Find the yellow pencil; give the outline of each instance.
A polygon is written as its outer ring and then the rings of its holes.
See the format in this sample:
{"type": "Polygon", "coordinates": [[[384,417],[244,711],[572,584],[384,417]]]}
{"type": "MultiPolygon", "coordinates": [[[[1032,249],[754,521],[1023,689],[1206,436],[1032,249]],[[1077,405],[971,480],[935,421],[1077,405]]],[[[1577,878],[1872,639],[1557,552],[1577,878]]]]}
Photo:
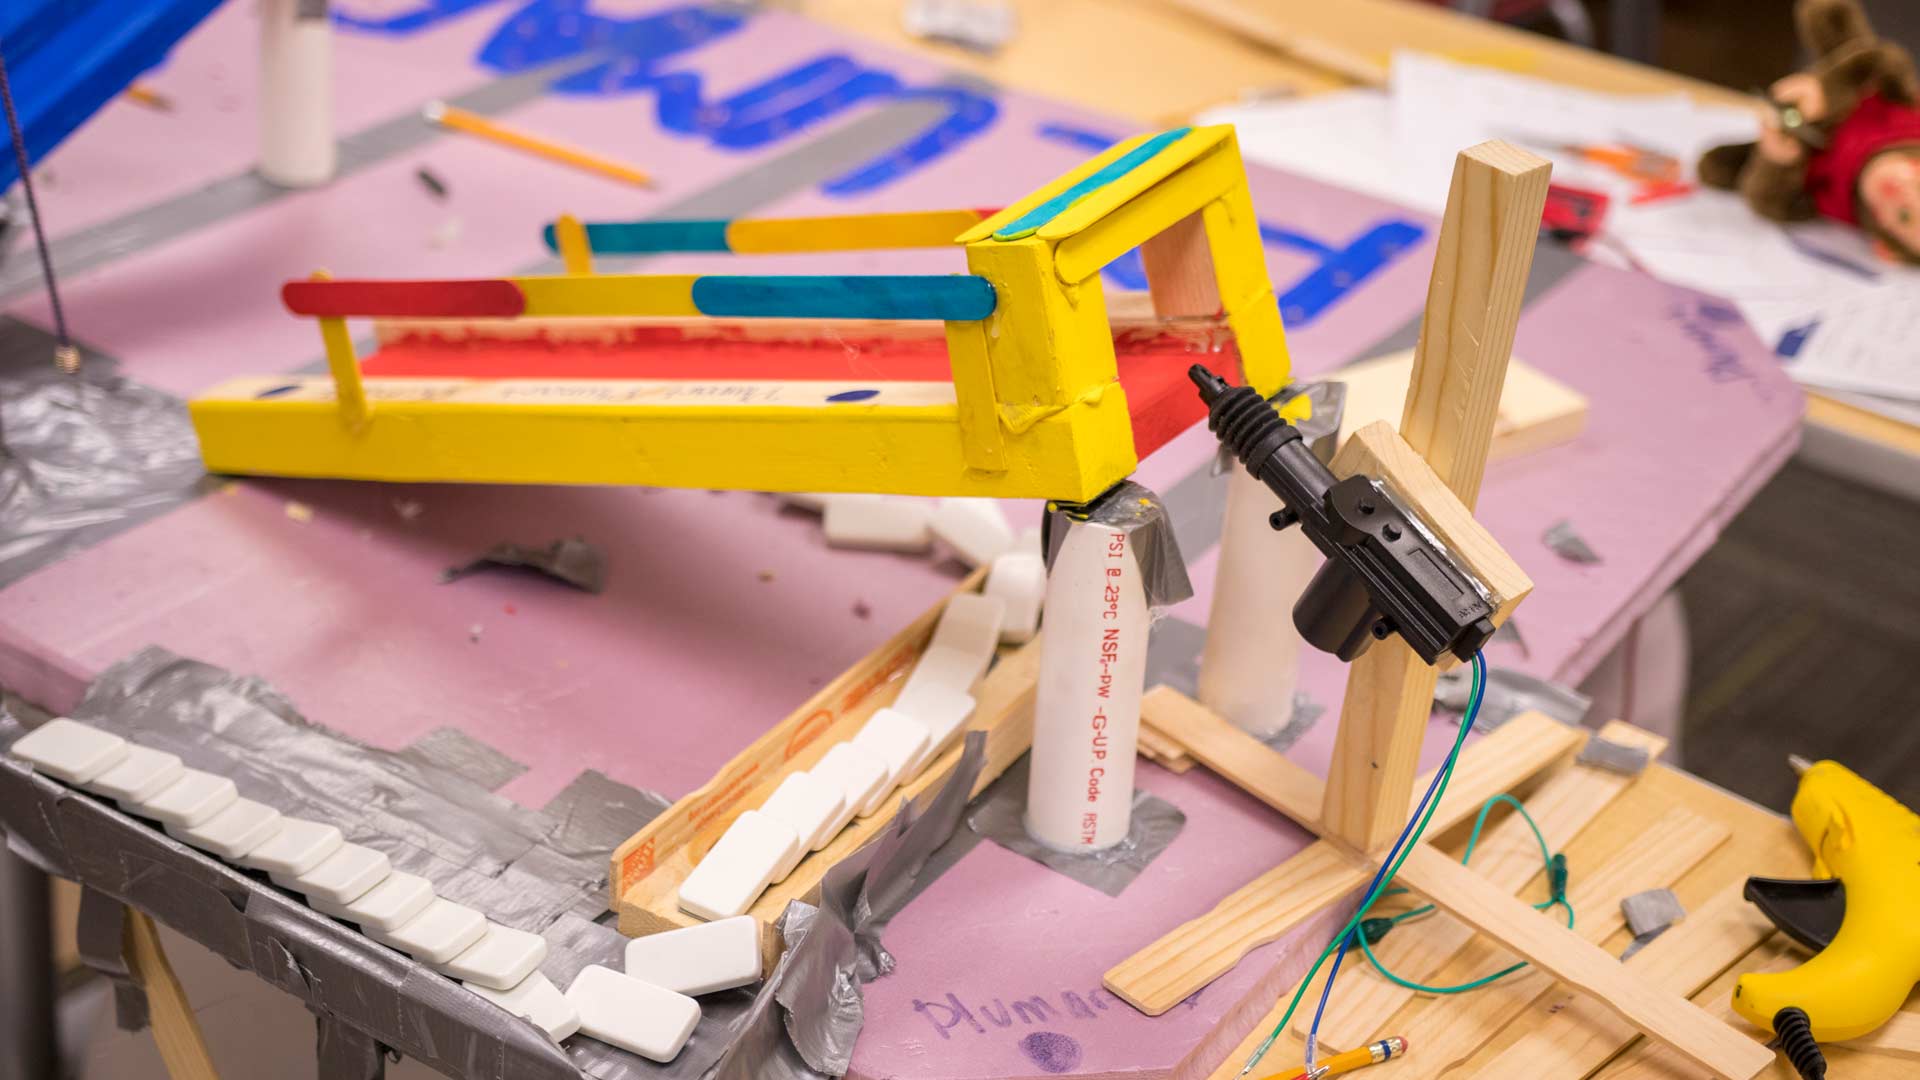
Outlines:
{"type": "Polygon", "coordinates": [[[612,161],[586,151],[508,128],[477,114],[437,101],[424,106],[423,114],[428,121],[507,146],[523,150],[554,161],[639,186],[650,187],[653,182],[650,175],[638,169],[612,161]]]}

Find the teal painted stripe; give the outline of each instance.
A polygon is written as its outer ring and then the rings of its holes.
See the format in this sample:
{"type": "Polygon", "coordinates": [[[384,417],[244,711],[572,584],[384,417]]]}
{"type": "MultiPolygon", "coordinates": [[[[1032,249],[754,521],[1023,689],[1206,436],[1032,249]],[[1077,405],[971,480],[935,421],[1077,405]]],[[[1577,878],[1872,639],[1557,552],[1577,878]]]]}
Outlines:
{"type": "MultiPolygon", "coordinates": [[[[591,223],[584,226],[590,249],[596,255],[650,254],[674,252],[729,252],[726,232],[730,222],[724,219],[696,219],[692,220],[660,220],[614,223],[591,223]]],[[[549,250],[559,251],[553,224],[548,224],[542,232],[549,250]]]]}
{"type": "Polygon", "coordinates": [[[703,276],[695,279],[691,294],[696,307],[707,316],[892,319],[967,321],[986,319],[995,309],[996,297],[987,279],[969,275],[920,276],[703,276]]]}
{"type": "Polygon", "coordinates": [[[1015,240],[1031,235],[1074,204],[1101,188],[1116,181],[1155,156],[1167,146],[1188,134],[1192,127],[1180,127],[1156,135],[1000,229],[993,234],[996,240],[1015,240]]]}

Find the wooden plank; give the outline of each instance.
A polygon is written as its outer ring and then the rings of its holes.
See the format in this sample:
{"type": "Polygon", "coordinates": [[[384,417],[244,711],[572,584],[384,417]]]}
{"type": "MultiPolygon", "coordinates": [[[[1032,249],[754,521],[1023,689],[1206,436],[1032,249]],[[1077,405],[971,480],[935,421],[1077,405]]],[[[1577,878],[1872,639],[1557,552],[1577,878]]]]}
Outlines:
{"type": "Polygon", "coordinates": [[[1321,38],[1299,32],[1278,21],[1259,14],[1232,0],[1172,0],[1177,8],[1231,31],[1237,36],[1260,44],[1287,58],[1336,75],[1355,84],[1384,89],[1390,81],[1386,65],[1321,38]]]}
{"type": "Polygon", "coordinates": [[[1162,316],[1214,316],[1220,314],[1222,306],[1205,229],[1202,211],[1196,211],[1141,244],[1141,254],[1155,313],[1162,316]]]}
{"type": "MultiPolygon", "coordinates": [[[[1160,1015],[1234,967],[1250,950],[1280,938],[1364,886],[1376,867],[1326,841],[1318,841],[1233,893],[1205,913],[1177,927],[1105,973],[1102,981],[1113,993],[1150,1015],[1160,1015]]],[[[1211,768],[1216,761],[1235,772],[1221,774],[1271,805],[1308,802],[1311,784],[1289,770],[1297,766],[1209,710],[1168,687],[1157,687],[1143,704],[1143,717],[1153,716],[1152,724],[1172,725],[1170,737],[1211,768]],[[1260,785],[1276,780],[1278,785],[1264,793],[1260,785]]],[[[1437,834],[1473,815],[1487,798],[1512,788],[1584,743],[1585,734],[1535,712],[1517,717],[1464,752],[1447,795],[1436,812],[1429,831],[1437,834]]]]}
{"type": "Polygon", "coordinates": [[[129,906],[125,910],[125,952],[131,977],[146,991],[151,1027],[157,1048],[171,1080],[219,1080],[193,1009],[165,954],[152,918],[129,906]]]}
{"type": "Polygon", "coordinates": [[[1177,774],[1188,772],[1196,764],[1191,756],[1178,744],[1147,723],[1142,723],[1138,736],[1138,753],[1142,756],[1177,774]]]}
{"type": "MultiPolygon", "coordinates": [[[[1579,916],[1574,932],[1565,932],[1563,912],[1534,913],[1534,922],[1570,941],[1599,945],[1624,927],[1620,901],[1644,889],[1671,886],[1728,840],[1729,829],[1683,809],[1669,811],[1595,870],[1574,877],[1569,898],[1579,916]]],[[[1403,1080],[1427,1080],[1443,1075],[1500,1032],[1511,1019],[1554,986],[1553,977],[1536,966],[1521,970],[1485,987],[1420,1011],[1402,1031],[1411,1044],[1421,1046],[1420,1060],[1408,1062],[1403,1080]]],[[[1442,971],[1442,982],[1455,983],[1502,970],[1516,962],[1516,958],[1487,937],[1478,937],[1442,971]]],[[[1617,974],[1619,963],[1606,953],[1600,953],[1617,974]]],[[[1565,1075],[1549,1071],[1530,1075],[1565,1075]]]]}
{"type": "MultiPolygon", "coordinates": [[[[1548,777],[1524,802],[1552,852],[1560,851],[1633,782],[1632,778],[1610,770],[1577,765],[1548,777]]],[[[1360,1045],[1377,1035],[1382,1024],[1415,996],[1412,991],[1379,977],[1362,963],[1341,984],[1328,1006],[1320,1032],[1327,1045],[1344,1048],[1360,1045]]],[[[1388,968],[1410,980],[1429,983],[1473,939],[1473,932],[1455,919],[1437,918],[1423,921],[1417,933],[1392,934],[1374,946],[1374,952],[1388,968]]],[[[1524,817],[1510,813],[1485,833],[1471,863],[1473,870],[1495,886],[1516,894],[1543,877],[1538,844],[1524,817]]],[[[1622,744],[1645,747],[1652,756],[1664,751],[1667,739],[1615,721],[1603,734],[1622,744]]],[[[1305,1035],[1308,1020],[1295,1020],[1294,1030],[1305,1035]]]]}
{"type": "Polygon", "coordinates": [[[1774,1055],[1747,1035],[1704,1013],[1681,996],[1657,988],[1626,970],[1612,956],[1544,918],[1522,902],[1498,890],[1455,861],[1431,847],[1416,846],[1403,865],[1399,879],[1449,913],[1571,987],[1602,1002],[1648,1036],[1672,1047],[1689,1063],[1725,1080],[1748,1080],[1769,1065],[1774,1055]]]}
{"type": "Polygon", "coordinates": [[[1850,1049],[1883,1054],[1910,1060],[1920,1060],[1920,1012],[1912,1011],[1920,1006],[1920,1001],[1910,1001],[1907,1011],[1898,1013],[1873,1033],[1844,1043],[1850,1049]]]}
{"type": "MultiPolygon", "coordinates": [[[[1496,1080],[1518,1076],[1584,1076],[1601,1066],[1640,1036],[1638,1031],[1592,999],[1555,992],[1539,998],[1514,1023],[1524,1032],[1517,1041],[1460,1078],[1496,1080]]],[[[1690,996],[1715,979],[1772,934],[1773,928],[1736,886],[1723,889],[1714,898],[1625,961],[1628,968],[1666,990],[1690,996]]]]}
{"type": "Polygon", "coordinates": [[[1183,747],[1195,760],[1295,821],[1308,824],[1316,818],[1325,786],[1319,778],[1174,688],[1162,685],[1153,688],[1142,698],[1141,719],[1183,747]]]}
{"type": "Polygon", "coordinates": [[[1105,973],[1103,983],[1113,993],[1150,1016],[1159,1016],[1230,970],[1252,949],[1278,939],[1307,920],[1341,901],[1364,886],[1372,874],[1330,842],[1318,840],[1232,894],[1203,915],[1180,926],[1105,973]]]}
{"type": "Polygon", "coordinates": [[[1530,578],[1424,461],[1388,423],[1379,421],[1355,432],[1337,452],[1330,469],[1338,478],[1361,475],[1383,480],[1403,502],[1407,502],[1471,575],[1485,587],[1494,608],[1494,623],[1503,624],[1534,586],[1530,578]]]}
{"type": "MultiPolygon", "coordinates": [[[[1496,417],[1488,461],[1510,459],[1574,439],[1585,429],[1588,413],[1587,396],[1517,358],[1510,359],[1496,417]]],[[[1380,419],[1396,425],[1400,421],[1411,376],[1414,351],[1409,349],[1372,358],[1335,370],[1325,377],[1345,386],[1339,441],[1343,444],[1356,430],[1380,419]]]]}
{"type": "MultiPolygon", "coordinates": [[[[1495,141],[1471,148],[1458,155],[1441,231],[1400,432],[1470,512],[1477,500],[1551,169],[1545,159],[1495,141]]],[[[1332,834],[1361,850],[1376,851],[1388,845],[1398,831],[1426,725],[1435,673],[1397,637],[1378,644],[1352,664],[1329,776],[1323,820],[1332,834]]]]}

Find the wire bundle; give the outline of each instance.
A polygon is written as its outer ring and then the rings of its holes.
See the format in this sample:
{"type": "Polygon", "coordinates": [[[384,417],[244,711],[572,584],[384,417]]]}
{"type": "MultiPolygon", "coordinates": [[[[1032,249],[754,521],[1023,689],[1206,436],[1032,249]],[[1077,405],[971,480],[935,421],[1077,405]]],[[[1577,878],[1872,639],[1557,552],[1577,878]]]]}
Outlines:
{"type": "Polygon", "coordinates": [[[1318,1028],[1341,963],[1369,909],[1377,902],[1386,883],[1390,881],[1425,831],[1450,780],[1468,733],[1472,730],[1480,708],[1486,680],[1486,668],[1483,656],[1477,652],[1472,659],[1472,692],[1456,740],[1405,827],[1376,872],[1355,915],[1329,943],[1302,980],[1282,1018],[1249,1059],[1239,1075],[1244,1077],[1257,1065],[1285,1029],[1317,972],[1331,955],[1335,960],[1322,992],[1307,1041],[1306,1073],[1313,1074],[1318,1028]]]}

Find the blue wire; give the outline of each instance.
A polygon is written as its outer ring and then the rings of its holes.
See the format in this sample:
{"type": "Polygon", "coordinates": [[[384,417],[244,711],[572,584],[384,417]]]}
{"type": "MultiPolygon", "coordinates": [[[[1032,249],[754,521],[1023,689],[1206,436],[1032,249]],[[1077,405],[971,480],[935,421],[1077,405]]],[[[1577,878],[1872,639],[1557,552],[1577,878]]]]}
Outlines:
{"type": "MultiPolygon", "coordinates": [[[[1470,708],[1462,719],[1463,737],[1456,740],[1447,757],[1436,773],[1421,801],[1411,815],[1399,838],[1383,860],[1362,896],[1370,896],[1410,838],[1417,824],[1444,781],[1452,772],[1459,752],[1464,743],[1464,732],[1471,731],[1479,709],[1479,695],[1474,695],[1470,708]]],[[[1342,961],[1361,931],[1357,925],[1347,934],[1333,960],[1308,1033],[1306,1052],[1309,1063],[1314,1060],[1322,1018],[1342,961]]],[[[1483,656],[1477,651],[1472,660],[1473,675],[1476,685],[1485,683],[1485,665],[1483,656]]]]}

